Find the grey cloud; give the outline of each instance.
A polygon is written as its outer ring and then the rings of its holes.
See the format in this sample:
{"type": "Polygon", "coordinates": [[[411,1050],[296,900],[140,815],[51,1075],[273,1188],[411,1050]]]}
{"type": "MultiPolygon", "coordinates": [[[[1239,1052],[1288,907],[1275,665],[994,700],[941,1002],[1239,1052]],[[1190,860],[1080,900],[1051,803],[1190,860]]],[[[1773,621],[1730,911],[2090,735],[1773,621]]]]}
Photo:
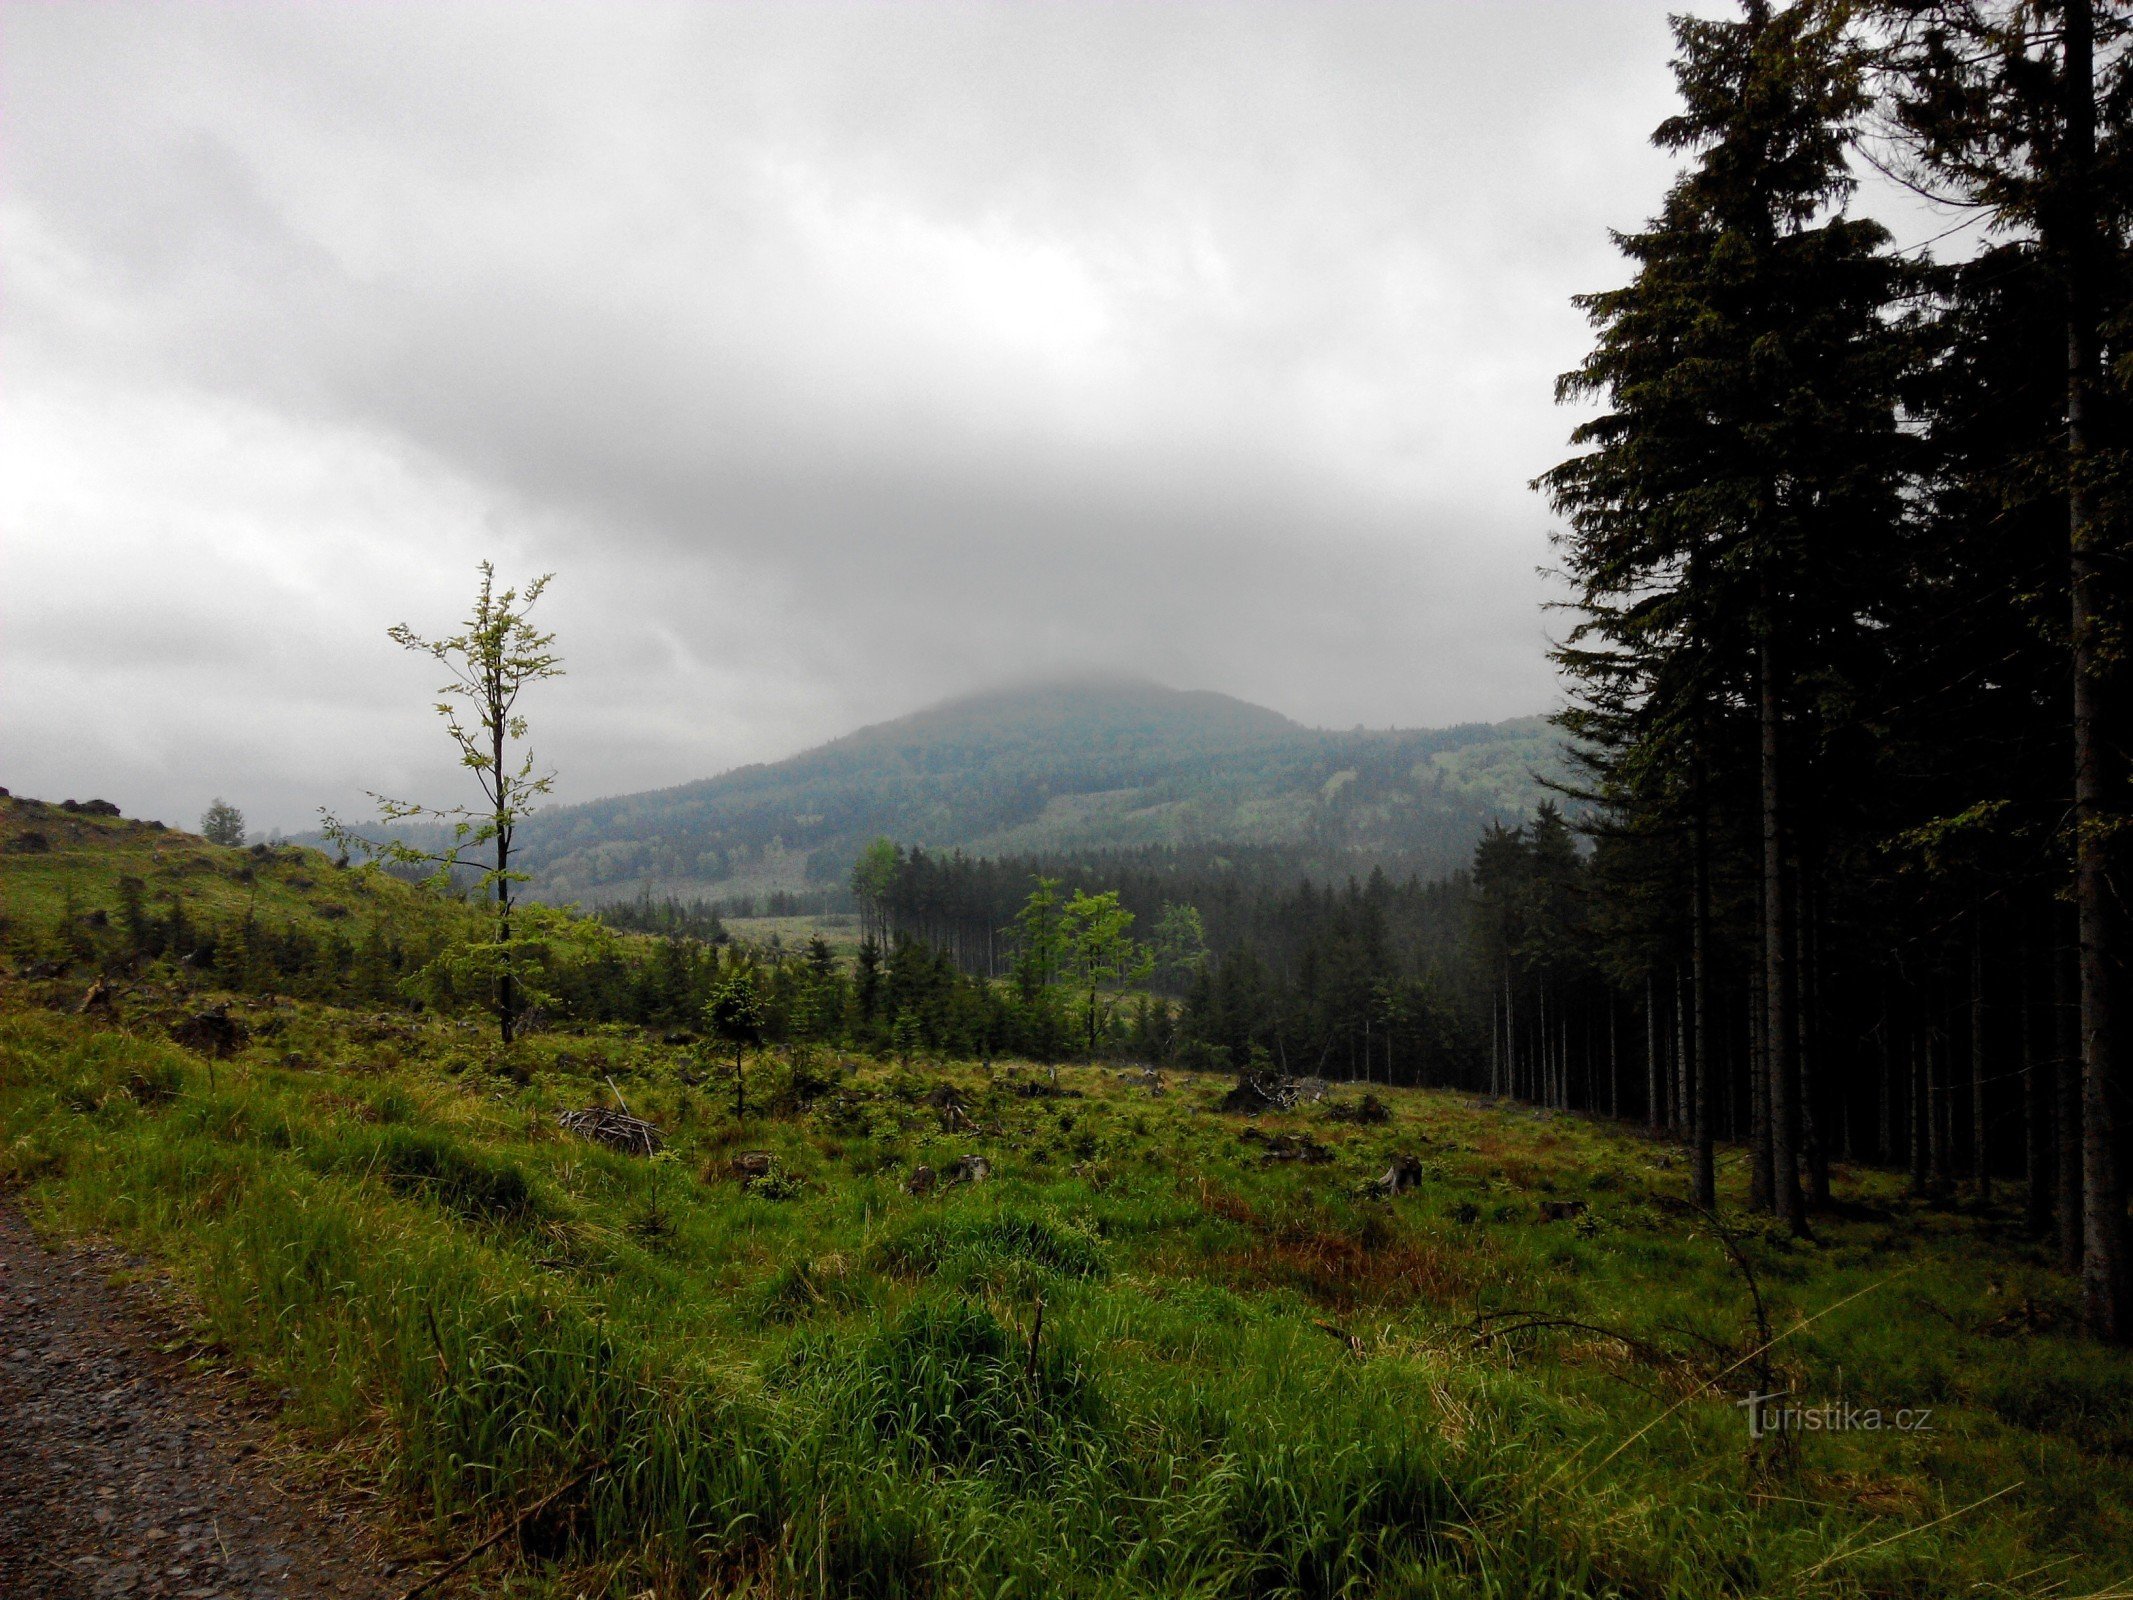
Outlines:
{"type": "Polygon", "coordinates": [[[387,622],[452,617],[474,554],[560,571],[554,611],[575,670],[552,700],[550,748],[573,795],[694,777],[1002,678],[1098,665],[1246,695],[1313,722],[1419,722],[1514,714],[1546,705],[1544,513],[1522,486],[1563,447],[1547,385],[1584,339],[1566,296],[1617,274],[1603,233],[1650,210],[1666,171],[1642,141],[1667,104],[1662,5],[1562,3],[1118,6],[410,6],[381,10],[56,5],[11,15],[1,139],[8,167],[0,419],[66,446],[39,462],[0,435],[11,538],[42,584],[1,601],[0,658],[40,699],[0,693],[10,756],[46,785],[99,760],[171,811],[202,787],[157,757],[58,746],[68,683],[45,667],[95,654],[111,680],[181,655],[198,693],[157,706],[288,824],[385,772],[419,786],[451,775],[420,754],[419,700],[377,636],[387,622]],[[167,423],[170,438],[97,440],[89,395],[167,423]],[[96,605],[98,565],[118,558],[141,568],[130,622],[96,605]],[[272,582],[215,579],[230,559],[272,567],[272,582]]]}

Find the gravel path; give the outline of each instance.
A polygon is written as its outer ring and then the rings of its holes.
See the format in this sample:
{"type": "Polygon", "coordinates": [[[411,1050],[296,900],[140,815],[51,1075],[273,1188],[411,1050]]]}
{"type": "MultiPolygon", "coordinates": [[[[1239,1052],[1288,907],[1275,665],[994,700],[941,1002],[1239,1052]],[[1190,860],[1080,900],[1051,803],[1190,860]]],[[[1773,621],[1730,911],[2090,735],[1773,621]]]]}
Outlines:
{"type": "Polygon", "coordinates": [[[160,1348],[180,1337],[145,1292],[112,1287],[108,1274],[127,1263],[93,1249],[48,1252],[17,1213],[0,1205],[0,1595],[13,1600],[103,1600],[116,1596],[203,1600],[312,1600],[316,1597],[386,1597],[406,1587],[389,1581],[377,1539],[360,1511],[295,1487],[271,1424],[272,1405],[235,1378],[200,1374],[160,1348]]]}

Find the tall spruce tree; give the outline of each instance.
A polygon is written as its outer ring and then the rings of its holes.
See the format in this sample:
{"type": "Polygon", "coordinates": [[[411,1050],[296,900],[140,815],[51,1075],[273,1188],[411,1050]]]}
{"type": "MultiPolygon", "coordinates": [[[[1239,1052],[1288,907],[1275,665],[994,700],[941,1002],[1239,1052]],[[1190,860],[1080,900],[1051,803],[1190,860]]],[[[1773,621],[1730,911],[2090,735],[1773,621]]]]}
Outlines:
{"type": "MultiPolygon", "coordinates": [[[[1572,434],[1584,451],[1539,480],[1568,525],[1559,540],[1582,614],[1559,656],[1579,697],[1565,724],[1601,754],[1600,793],[1627,811],[1670,810],[1700,857],[1707,851],[1711,743],[1743,720],[1732,697],[1752,686],[1759,843],[1759,959],[1774,1210],[1792,1228],[1806,1226],[1799,1170],[1805,1120],[1799,1055],[1796,903],[1811,810],[1815,709],[1860,623],[1859,595],[1895,523],[1895,394],[1903,363],[1889,313],[1900,276],[1881,227],[1843,212],[1854,185],[1846,156],[1867,95],[1842,13],[1812,3],[1780,8],[1750,0],[1738,20],[1675,19],[1681,112],[1656,131],[1661,148],[1694,154],[1652,224],[1617,241],[1637,269],[1627,287],[1580,298],[1600,336],[1590,357],[1558,383],[1563,399],[1599,398],[1608,409],[1572,434]]],[[[1709,1092],[1700,1094],[1698,1191],[1709,1194],[1709,1092]]],[[[1700,928],[1708,920],[1708,871],[1698,868],[1691,915],[1700,928]]]]}
{"type": "Polygon", "coordinates": [[[2084,1295],[2088,1325],[2104,1338],[2133,1340],[2133,1240],[2129,1240],[2123,1159],[2130,1117],[2120,1007],[2127,979],[2122,883],[2129,754],[2122,704],[2125,647],[2127,462],[2124,321],[2128,300],[2128,231],[2133,209],[2128,130],[2133,114],[2133,6],[2085,0],[1881,0],[1888,102],[1904,176],[1919,187],[1986,213],[2002,234],[2029,241],[2050,278],[2059,315],[2050,340],[2061,352],[2062,423],[2050,461],[2063,512],[2070,884],[2077,922],[2084,1295]]]}

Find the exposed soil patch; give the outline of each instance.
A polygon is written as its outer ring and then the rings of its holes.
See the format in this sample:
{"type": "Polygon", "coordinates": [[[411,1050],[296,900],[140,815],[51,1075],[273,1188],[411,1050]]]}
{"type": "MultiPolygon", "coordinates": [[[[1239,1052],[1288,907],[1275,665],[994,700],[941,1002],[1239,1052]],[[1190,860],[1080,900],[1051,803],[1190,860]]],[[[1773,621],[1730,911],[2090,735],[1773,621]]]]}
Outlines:
{"type": "Polygon", "coordinates": [[[234,1377],[203,1374],[163,1348],[181,1337],[146,1292],[112,1287],[108,1274],[127,1263],[114,1255],[82,1248],[49,1253],[18,1214],[0,1204],[0,1595],[48,1600],[102,1600],[116,1596],[201,1600],[305,1600],[396,1595],[373,1524],[356,1508],[300,1485],[271,1429],[272,1403],[234,1377]]]}

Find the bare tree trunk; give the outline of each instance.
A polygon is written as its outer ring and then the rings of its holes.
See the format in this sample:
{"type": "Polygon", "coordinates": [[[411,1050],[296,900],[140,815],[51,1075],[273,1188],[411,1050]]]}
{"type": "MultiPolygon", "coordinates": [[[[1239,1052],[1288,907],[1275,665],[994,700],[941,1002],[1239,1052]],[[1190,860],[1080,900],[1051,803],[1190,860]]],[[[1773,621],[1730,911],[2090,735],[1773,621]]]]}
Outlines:
{"type": "Polygon", "coordinates": [[[1969,1089],[1971,1132],[1971,1177],[1973,1190],[1981,1206],[1991,1201],[1990,1155],[1988,1138],[1985,1031],[1983,924],[1981,909],[1973,914],[1969,992],[1969,1040],[1970,1072],[1969,1089]]]}
{"type": "Polygon", "coordinates": [[[1620,1116],[1620,1089],[1621,1085],[1617,998],[1611,986],[1608,990],[1608,1056],[1609,1072],[1608,1115],[1614,1119],[1620,1116]]]}
{"type": "Polygon", "coordinates": [[[1909,1114],[1910,1135],[1909,1140],[1910,1192],[1915,1198],[1927,1194],[1930,1178],[1930,1103],[1929,1070],[1922,1031],[1914,1031],[1911,1036],[1909,1114]]]}
{"type": "Polygon", "coordinates": [[[1775,642],[1774,587],[1767,570],[1762,578],[1758,652],[1765,996],[1770,1134],[1774,1208],[1777,1218],[1795,1233],[1805,1231],[1805,1206],[1798,1179],[1799,1118],[1791,906],[1783,809],[1782,736],[1775,642]]]}
{"type": "Polygon", "coordinates": [[[1693,852],[1692,967],[1694,1072],[1691,1116],[1692,1132],[1692,1195],[1695,1203],[1708,1209],[1716,1206],[1709,993],[1708,958],[1709,888],[1707,828],[1702,800],[1699,756],[1698,797],[1693,852]]]}
{"type": "Polygon", "coordinates": [[[509,818],[504,759],[509,707],[504,703],[502,685],[493,671],[487,676],[488,716],[493,736],[492,748],[496,835],[494,840],[497,878],[498,935],[501,962],[498,991],[498,1012],[501,1043],[508,1046],[516,1035],[517,997],[510,944],[512,904],[509,870],[512,835],[509,818]]]}
{"type": "Polygon", "coordinates": [[[1650,1132],[1657,1134],[1662,1126],[1662,1083],[1659,1060],[1659,1027],[1653,976],[1648,972],[1646,982],[1647,1125],[1650,1132]]]}
{"type": "Polygon", "coordinates": [[[2019,976],[2018,1018],[2020,1071],[2023,1088],[2025,1173],[2027,1181],[2025,1223],[2031,1238],[2045,1238],[2051,1230],[2054,1182],[2051,1077],[2036,1045],[2035,948],[2026,937],[2017,957],[2019,976]]]}
{"type": "Polygon", "coordinates": [[[1767,1027],[1764,1002],[1765,970],[1761,962],[1753,962],[1749,985],[1748,1084],[1752,1156],[1751,1177],[1751,1201],[1756,1210],[1772,1210],[1774,1185],[1767,1059],[1767,1027]]]}
{"type": "Polygon", "coordinates": [[[1677,1137],[1686,1133],[1690,1114],[1691,1100],[1690,1085],[1692,1068],[1687,1013],[1687,986],[1678,965],[1673,975],[1674,1001],[1674,1046],[1672,1095],[1673,1115],[1670,1126],[1677,1137]]]}
{"type": "Polygon", "coordinates": [[[1497,1002],[1492,994],[1491,999],[1491,1049],[1489,1083],[1490,1094],[1495,1095],[1500,1092],[1501,1036],[1497,1002]]]}
{"type": "Polygon", "coordinates": [[[1799,993],[1799,1103],[1801,1119],[1801,1151],[1809,1182],[1808,1201],[1815,1209],[1827,1208],[1830,1198],[1829,1156],[1819,1113],[1819,1101],[1826,1098],[1826,1091],[1819,1094],[1815,1070],[1820,1064],[1820,999],[1814,899],[1803,870],[1799,880],[1795,925],[1797,982],[1799,993]]]}
{"type": "Polygon", "coordinates": [[[1538,1018],[1535,1023],[1541,1036],[1535,1041],[1540,1058],[1534,1062],[1538,1076],[1534,1085],[1534,1103],[1545,1106],[1549,1101],[1549,975],[1540,974],[1540,993],[1536,999],[1538,1018]]]}
{"type": "Polygon", "coordinates": [[[1953,1131],[1950,1075],[1945,1034],[1929,1025],[1926,1043],[1929,1105],[1929,1159],[1931,1188],[1936,1194],[1944,1195],[1951,1185],[1953,1131]]]}
{"type": "Polygon", "coordinates": [[[2063,54],[2067,110],[2065,153],[2068,237],[2062,242],[2067,294],[2067,472],[2069,516],[2075,897],[2079,931],[2083,1079],[2084,1293],[2086,1321],[2092,1334],[2113,1341],[2133,1340],[2133,1273],[2129,1273],[2125,1190],[2120,1170],[2121,1105],[2113,995],[2118,939],[2108,874],[2109,836],[2107,672],[2112,654],[2106,634],[2106,576],[2099,558],[2100,531],[2092,512],[2090,488],[2090,393],[2098,363],[2097,306],[2093,283],[2098,215],[2090,183],[2097,149],[2093,71],[2094,22],[2092,0],[2066,0],[2063,54]]]}
{"type": "Polygon", "coordinates": [[[1890,1036],[1893,1025],[1893,1017],[1885,996],[1883,1020],[1876,1032],[1880,1066],[1875,1152],[1877,1164],[1885,1167],[1893,1162],[1895,1150],[1893,1119],[1895,1099],[1893,1082],[1895,1070],[1890,1036]]]}
{"type": "Polygon", "coordinates": [[[1506,1097],[1515,1097],[1517,1085],[1517,1059],[1514,1021],[1515,1011],[1515,999],[1511,966],[1507,956],[1505,966],[1505,1021],[1506,1067],[1505,1089],[1506,1097]]]}
{"type": "Polygon", "coordinates": [[[2053,958],[2053,1067],[2057,1113],[2057,1200],[2055,1208],[2061,1266],[2072,1275],[2082,1271],[2085,1240],[2083,1154],[2083,1074],[2081,1069],[2078,988],[2078,976],[2074,949],[2054,943],[2053,958]]]}

